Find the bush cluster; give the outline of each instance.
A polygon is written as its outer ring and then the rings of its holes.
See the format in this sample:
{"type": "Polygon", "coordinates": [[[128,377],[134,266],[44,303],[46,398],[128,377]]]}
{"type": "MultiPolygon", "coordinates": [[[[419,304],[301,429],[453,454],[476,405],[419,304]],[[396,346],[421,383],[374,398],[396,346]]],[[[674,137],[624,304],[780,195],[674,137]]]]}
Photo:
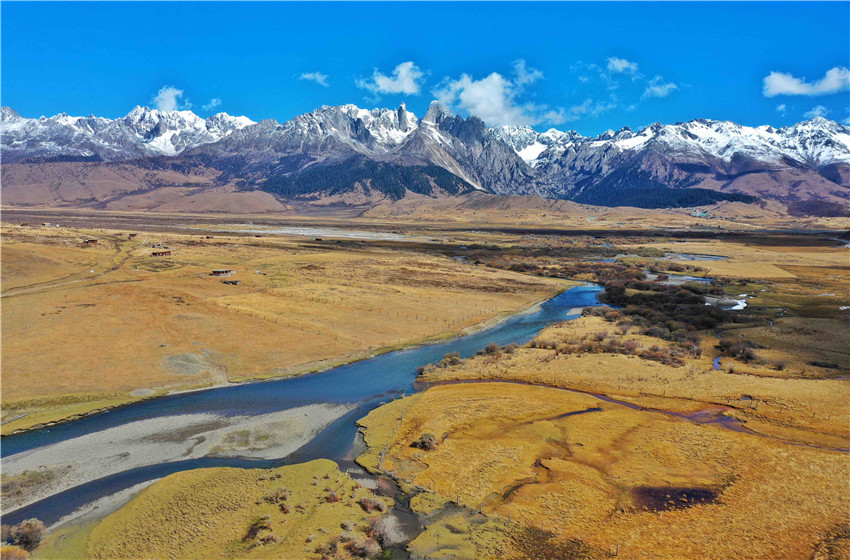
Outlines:
{"type": "Polygon", "coordinates": [[[272,504],[277,504],[285,501],[289,499],[289,491],[284,487],[279,487],[268,494],[262,498],[262,501],[272,504]]]}
{"type": "Polygon", "coordinates": [[[756,362],[759,358],[753,348],[763,348],[763,347],[750,341],[741,340],[737,341],[729,339],[721,339],[717,346],[721,351],[722,355],[735,358],[744,363],[756,362]]]}
{"type": "Polygon", "coordinates": [[[374,498],[368,497],[363,497],[358,502],[361,507],[368,513],[378,512],[382,512],[386,511],[386,504],[382,501],[374,498]]]}
{"type": "Polygon", "coordinates": [[[41,521],[35,518],[30,518],[16,525],[11,526],[7,525],[2,525],[0,532],[3,542],[19,547],[30,553],[38,547],[46,534],[46,527],[41,521]]]}
{"type": "Polygon", "coordinates": [[[437,448],[437,439],[435,435],[430,433],[424,433],[417,439],[410,444],[410,447],[415,448],[421,449],[427,451],[431,451],[437,448]]]}
{"type": "Polygon", "coordinates": [[[368,536],[362,537],[356,537],[349,535],[333,536],[327,543],[318,546],[315,550],[316,553],[321,555],[322,560],[334,560],[351,556],[363,558],[378,558],[383,552],[379,543],[373,538],[368,536]]]}
{"type": "Polygon", "coordinates": [[[22,548],[12,545],[0,545],[0,560],[27,560],[29,557],[29,553],[22,548]]]}
{"type": "Polygon", "coordinates": [[[425,366],[420,366],[416,368],[417,375],[421,375],[435,368],[446,368],[452,366],[458,365],[463,363],[463,360],[458,352],[452,352],[446,354],[439,362],[425,366]]]}
{"type": "MultiPolygon", "coordinates": [[[[687,356],[701,353],[701,347],[693,347],[686,349],[675,346],[662,347],[654,345],[648,349],[643,349],[637,341],[629,339],[624,340],[618,336],[610,336],[604,331],[573,340],[565,340],[560,343],[549,341],[544,342],[545,347],[555,350],[555,355],[588,354],[604,353],[628,355],[637,355],[643,358],[660,362],[667,365],[676,366],[685,365],[687,356]]],[[[540,347],[540,343],[532,340],[531,347],[540,347]]]]}
{"type": "Polygon", "coordinates": [[[391,537],[393,530],[393,525],[391,519],[387,516],[370,516],[367,521],[368,525],[367,535],[375,540],[383,546],[386,546],[391,543],[391,537]]]}

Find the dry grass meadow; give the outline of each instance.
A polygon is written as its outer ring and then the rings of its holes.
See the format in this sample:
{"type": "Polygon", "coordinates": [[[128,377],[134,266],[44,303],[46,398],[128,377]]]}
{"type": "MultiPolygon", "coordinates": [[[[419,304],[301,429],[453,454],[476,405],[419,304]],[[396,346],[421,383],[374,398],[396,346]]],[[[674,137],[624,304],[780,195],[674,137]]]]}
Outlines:
{"type": "MultiPolygon", "coordinates": [[[[700,354],[688,356],[681,365],[669,365],[641,357],[642,350],[665,347],[670,343],[595,315],[545,328],[527,347],[496,350],[455,364],[428,367],[420,377],[424,392],[384,405],[360,421],[368,448],[358,461],[372,471],[389,473],[418,493],[432,523],[409,547],[423,558],[538,558],[517,533],[517,525],[547,536],[550,551],[573,547],[561,557],[801,559],[850,558],[850,391],[845,372],[850,368],[848,312],[839,308],[850,304],[848,249],[771,241],[767,243],[685,242],[640,244],[667,252],[724,255],[729,260],[697,262],[708,276],[723,277],[727,295],[749,294],[749,313],[762,319],[700,332],[700,354]],[[756,347],[757,359],[742,360],[721,354],[720,344],[723,339],[756,347]],[[636,349],[632,355],[605,352],[607,342],[636,349]]],[[[669,260],[628,259],[665,268],[669,260]]]]}
{"type": "Polygon", "coordinates": [[[291,375],[365,357],[383,350],[455,334],[522,309],[563,289],[566,282],[488,269],[413,250],[372,246],[368,242],[296,237],[207,236],[188,233],[140,233],[131,240],[127,231],[8,226],[2,229],[2,331],[3,433],[126,401],[145,395],[249,379],[291,375]],[[232,277],[220,278],[209,275],[216,267],[233,269],[232,277]],[[82,236],[99,240],[95,246],[82,246],[82,236]],[[152,251],[171,251],[170,256],[154,257],[152,251]],[[224,284],[222,280],[239,280],[239,285],[224,284]]]}
{"type": "Polygon", "coordinates": [[[269,470],[221,468],[202,469],[173,474],[147,488],[120,510],[96,523],[55,531],[34,556],[34,560],[118,559],[137,560],[159,558],[298,558],[309,559],[322,557],[321,548],[339,549],[338,559],[353,556],[345,548],[346,543],[376,549],[375,537],[369,535],[376,522],[385,513],[392,500],[378,497],[341,472],[332,461],[318,460],[269,470]],[[359,502],[369,499],[381,509],[368,513],[359,502]]]}
{"type": "MultiPolygon", "coordinates": [[[[698,422],[666,411],[638,410],[589,395],[548,387],[495,382],[442,385],[373,412],[362,421],[372,453],[372,465],[427,492],[492,517],[549,533],[551,539],[577,539],[589,549],[626,558],[808,558],[821,542],[847,529],[850,488],[847,454],[734,431],[711,423],[698,422]],[[436,435],[437,444],[430,452],[410,445],[427,433],[436,435]]],[[[505,545],[498,551],[483,545],[464,551],[428,529],[412,544],[435,558],[470,558],[523,557],[522,548],[505,545]]]]}
{"type": "MultiPolygon", "coordinates": [[[[411,495],[410,508],[421,515],[426,529],[407,546],[413,559],[581,559],[850,559],[850,251],[829,238],[842,232],[813,236],[760,234],[760,230],[787,226],[787,215],[744,215],[731,204],[714,210],[722,219],[702,220],[681,211],[638,211],[581,207],[470,197],[462,201],[411,201],[379,206],[346,223],[362,229],[388,225],[417,238],[396,242],[207,232],[204,227],[172,227],[128,237],[132,229],[59,228],[2,226],[3,433],[166,392],[315,370],[405,345],[469,332],[550,296],[571,284],[557,272],[590,266],[574,280],[600,280],[601,260],[634,253],[609,266],[623,273],[648,268],[715,278],[726,297],[747,297],[746,316],[698,330],[668,309],[664,319],[602,313],[547,327],[528,346],[492,349],[458,363],[425,368],[419,379],[424,390],[380,407],[359,421],[367,448],[357,461],[371,472],[392,476],[411,495]],[[670,227],[699,227],[719,235],[682,241],[658,232],[670,227]],[[665,252],[726,256],[725,260],[692,262],[661,257],[665,252]],[[235,270],[228,279],[209,276],[214,267],[235,270]],[[751,356],[731,355],[725,345],[749,348],[751,356]],[[487,231],[470,227],[483,222],[505,226],[487,231]],[[665,321],[667,338],[648,331],[665,321]],[[558,228],[596,228],[561,236],[558,228]],[[82,247],[81,235],[98,239],[96,246],[82,247]],[[171,250],[169,257],[152,257],[152,250],[171,250]]],[[[349,557],[344,543],[370,536],[368,516],[355,502],[367,494],[327,460],[274,470],[301,509],[288,512],[262,498],[281,484],[256,470],[206,469],[167,476],[105,519],[50,536],[35,558],[290,558],[349,557]],[[341,502],[326,501],[332,482],[339,485],[341,502]]],[[[798,227],[847,227],[842,219],[811,219],[798,227]]],[[[29,479],[3,479],[6,486],[25,489],[29,479]]],[[[676,295],[650,286],[645,293],[676,295]]]]}

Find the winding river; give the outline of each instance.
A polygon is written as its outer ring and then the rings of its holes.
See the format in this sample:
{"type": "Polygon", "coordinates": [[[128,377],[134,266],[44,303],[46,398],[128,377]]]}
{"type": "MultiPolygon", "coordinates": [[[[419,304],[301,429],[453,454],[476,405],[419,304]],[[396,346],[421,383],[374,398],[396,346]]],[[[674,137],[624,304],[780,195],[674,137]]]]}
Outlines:
{"type": "MultiPolygon", "coordinates": [[[[300,448],[276,459],[255,459],[239,457],[204,457],[156,462],[121,471],[84,483],[3,515],[3,523],[13,524],[34,516],[50,525],[79,508],[98,499],[175,472],[197,468],[222,466],[266,468],[324,458],[341,461],[352,447],[356,434],[355,421],[392,398],[413,392],[416,367],[437,361],[451,351],[467,358],[493,341],[501,345],[527,342],[549,323],[577,317],[581,308],[600,304],[595,299],[601,288],[592,284],[570,289],[541,304],[532,311],[515,315],[491,328],[441,343],[397,351],[309,375],[271,381],[242,384],[168,396],[138,403],[76,421],[3,438],[0,450],[5,468],[7,462],[45,455],[65,447],[74,451],[62,459],[70,463],[97,460],[88,455],[84,439],[97,433],[122,427],[131,432],[133,426],[149,421],[185,415],[212,415],[217,418],[253,417],[316,405],[346,405],[350,410],[327,425],[300,448]]],[[[131,454],[118,439],[109,452],[117,456],[131,454]]]]}

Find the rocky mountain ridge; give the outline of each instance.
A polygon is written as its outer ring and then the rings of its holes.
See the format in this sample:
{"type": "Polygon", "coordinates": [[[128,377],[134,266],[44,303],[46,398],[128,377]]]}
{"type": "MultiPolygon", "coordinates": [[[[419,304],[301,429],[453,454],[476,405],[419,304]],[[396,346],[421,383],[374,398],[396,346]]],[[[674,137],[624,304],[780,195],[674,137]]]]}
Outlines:
{"type": "Polygon", "coordinates": [[[477,117],[461,118],[434,101],[421,120],[406,108],[365,110],[354,105],[324,106],[283,123],[268,119],[258,122],[221,113],[205,120],[189,111],[162,112],[138,106],[122,119],[60,116],[27,120],[5,106],[0,114],[0,126],[4,179],[14,180],[18,175],[7,173],[6,164],[25,165],[64,161],[121,162],[155,170],[209,176],[216,185],[232,184],[241,190],[263,190],[284,198],[327,198],[354,191],[395,199],[410,191],[431,196],[449,196],[473,190],[502,194],[529,194],[595,204],[651,207],[707,204],[721,200],[773,200],[789,206],[843,213],[850,204],[850,128],[820,117],[783,128],[745,126],[730,122],[701,119],[670,125],[655,123],[635,132],[627,127],[592,137],[553,129],[540,133],[528,127],[488,127],[477,117]]]}
{"type": "Polygon", "coordinates": [[[93,161],[122,161],[146,157],[173,156],[193,147],[218,141],[231,133],[254,123],[246,117],[235,117],[221,112],[204,120],[190,111],[163,111],[137,106],[124,117],[116,119],[91,116],[74,118],[66,113],[36,119],[21,117],[9,107],[0,108],[0,147],[4,164],[35,158],[75,159],[93,161]]]}

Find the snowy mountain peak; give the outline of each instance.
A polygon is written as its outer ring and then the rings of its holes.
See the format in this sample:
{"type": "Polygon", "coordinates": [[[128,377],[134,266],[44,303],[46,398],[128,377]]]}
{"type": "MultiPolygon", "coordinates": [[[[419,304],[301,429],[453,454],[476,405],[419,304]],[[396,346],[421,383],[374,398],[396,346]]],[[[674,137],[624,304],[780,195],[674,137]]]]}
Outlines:
{"type": "Polygon", "coordinates": [[[331,135],[347,143],[351,141],[368,144],[375,141],[379,147],[386,148],[398,145],[418,126],[418,119],[403,106],[395,110],[382,108],[364,109],[352,104],[337,106],[323,106],[310,113],[300,115],[284,124],[284,129],[302,137],[331,135]]]}
{"type": "Polygon", "coordinates": [[[141,106],[137,106],[125,116],[114,120],[100,117],[75,117],[63,112],[52,117],[41,117],[37,119],[22,118],[10,108],[3,107],[1,124],[3,157],[7,161],[36,157],[83,157],[112,161],[160,155],[176,155],[189,148],[219,140],[236,130],[255,123],[246,117],[233,117],[222,112],[205,120],[190,111],[175,111],[165,112],[141,106]]]}
{"type": "Polygon", "coordinates": [[[511,146],[524,161],[533,167],[537,166],[540,156],[545,152],[551,154],[560,154],[574,144],[583,142],[588,140],[575,131],[565,132],[552,128],[543,133],[539,133],[528,126],[513,126],[507,125],[490,128],[491,133],[494,137],[511,146]]]}
{"type": "Polygon", "coordinates": [[[700,162],[710,158],[730,163],[735,156],[779,164],[790,160],[816,167],[836,162],[850,163],[850,134],[847,127],[822,117],[816,118],[778,129],[769,126],[751,127],[728,121],[700,119],[668,125],[656,122],[635,132],[628,125],[617,131],[609,130],[591,139],[572,131],[565,133],[553,128],[544,133],[538,133],[529,127],[505,126],[490,128],[492,135],[512,147],[527,163],[536,168],[562,158],[570,149],[599,150],[610,147],[620,151],[636,151],[652,145],[667,153],[674,153],[700,162]]]}
{"type": "Polygon", "coordinates": [[[4,122],[16,120],[21,118],[17,112],[7,106],[2,106],[0,109],[0,122],[4,122]]]}
{"type": "Polygon", "coordinates": [[[421,122],[424,124],[429,124],[433,125],[438,123],[446,118],[450,118],[454,116],[452,112],[438,101],[434,99],[430,104],[427,112],[421,122]]]}

